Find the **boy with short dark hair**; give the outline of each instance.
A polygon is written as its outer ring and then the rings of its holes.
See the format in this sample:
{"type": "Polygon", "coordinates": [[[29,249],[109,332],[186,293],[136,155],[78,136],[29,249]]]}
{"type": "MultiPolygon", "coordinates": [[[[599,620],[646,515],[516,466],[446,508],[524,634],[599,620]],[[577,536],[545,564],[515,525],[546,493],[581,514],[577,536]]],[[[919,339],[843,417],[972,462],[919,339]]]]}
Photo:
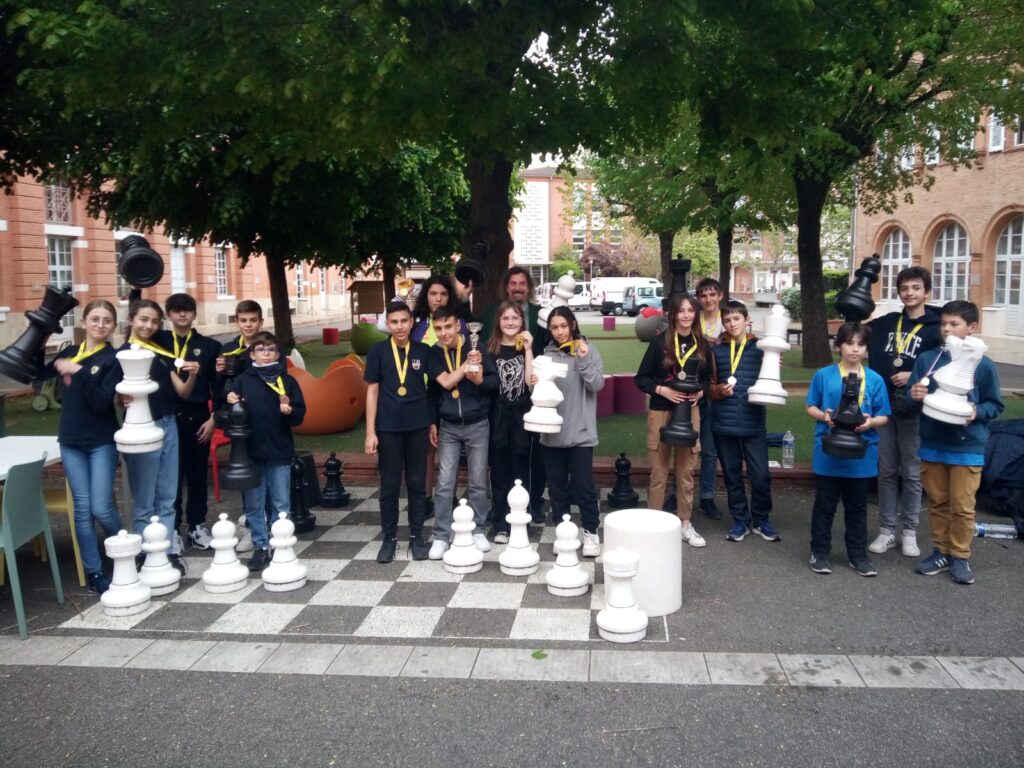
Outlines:
{"type": "Polygon", "coordinates": [[[712,348],[714,365],[710,390],[711,408],[711,424],[717,455],[721,465],[734,525],[726,535],[727,540],[739,542],[751,531],[767,541],[780,541],[781,537],[769,522],[772,505],[766,436],[766,407],[748,402],[747,391],[757,381],[764,353],[756,346],[756,337],[747,333],[748,313],[746,306],[740,301],[726,301],[721,304],[721,320],[725,330],[720,344],[712,348]],[[748,505],[743,478],[744,463],[750,480],[751,497],[748,505]]]}
{"type": "MultiPolygon", "coordinates": [[[[711,519],[721,519],[721,513],[716,504],[715,497],[718,459],[711,426],[710,407],[710,400],[706,398],[700,401],[698,405],[701,423],[699,439],[701,454],[700,462],[699,505],[705,516],[711,519]]],[[[712,349],[718,344],[723,333],[721,306],[724,295],[720,281],[706,276],[697,283],[694,293],[701,307],[699,322],[700,331],[712,349]]]]}
{"type": "Polygon", "coordinates": [[[390,338],[372,345],[367,355],[364,379],[367,383],[365,453],[378,456],[378,469],[381,486],[379,501],[383,540],[377,556],[377,563],[391,563],[396,555],[399,494],[404,469],[408,499],[408,518],[410,530],[410,552],[414,560],[425,560],[428,553],[422,533],[426,510],[426,456],[434,407],[427,386],[428,348],[425,344],[410,340],[412,317],[408,303],[399,299],[388,304],[386,314],[390,338]]]}
{"type": "Polygon", "coordinates": [[[497,370],[493,359],[481,349],[469,351],[460,332],[458,316],[452,306],[436,309],[431,318],[439,341],[429,352],[429,376],[437,385],[438,396],[437,421],[431,428],[431,441],[437,446],[439,467],[435,496],[434,538],[429,554],[431,560],[440,560],[450,543],[453,510],[452,505],[461,453],[464,447],[467,458],[468,497],[475,516],[474,545],[483,552],[491,550],[484,529],[489,506],[487,494],[488,482],[489,420],[492,393],[497,389],[497,370]]]}
{"type": "Polygon", "coordinates": [[[306,411],[303,395],[295,379],[289,375],[280,361],[280,350],[276,338],[268,332],[261,332],[254,335],[249,346],[250,365],[230,382],[226,398],[228,405],[243,400],[248,408],[250,432],[249,451],[254,464],[261,470],[260,484],[243,492],[243,506],[255,550],[247,566],[251,572],[260,572],[270,563],[267,510],[274,521],[281,512],[290,513],[290,470],[294,452],[292,428],[301,425],[306,411]]]}
{"type": "MultiPolygon", "coordinates": [[[[929,501],[929,515],[934,546],[933,553],[919,563],[918,572],[925,575],[934,575],[948,569],[955,584],[973,584],[975,579],[970,563],[971,547],[975,532],[975,504],[983,467],[989,422],[999,417],[1004,409],[995,365],[984,355],[974,373],[974,387],[967,397],[974,410],[966,425],[961,426],[938,421],[925,414],[921,415],[919,456],[921,460],[921,480],[929,501]]],[[[944,347],[926,352],[917,359],[910,380],[910,395],[919,407],[925,396],[937,388],[934,373],[950,362],[944,347]],[[929,378],[927,386],[921,381],[929,378]]],[[[964,301],[951,301],[941,308],[941,331],[944,339],[953,336],[964,339],[976,332],[979,318],[977,305],[964,301]]]]}
{"type": "Polygon", "coordinates": [[[222,347],[219,342],[198,332],[193,326],[198,312],[195,298],[183,293],[176,293],[168,297],[165,303],[166,314],[172,326],[171,330],[160,330],[155,335],[156,343],[168,350],[173,350],[176,359],[194,361],[199,364],[195,386],[187,398],[177,397],[176,420],[179,437],[179,470],[174,508],[176,513],[174,535],[178,535],[183,511],[183,485],[187,492],[187,501],[184,505],[188,530],[187,538],[193,549],[208,550],[213,538],[205,523],[208,510],[207,502],[209,442],[214,430],[214,421],[209,403],[214,399],[216,380],[216,361],[222,347]]]}
{"type": "Polygon", "coordinates": [[[917,454],[920,443],[919,411],[912,403],[907,385],[916,360],[924,352],[941,346],[940,317],[937,311],[926,304],[932,285],[929,270],[914,265],[897,273],[896,285],[904,309],[877,318],[868,324],[872,331],[869,347],[869,365],[885,382],[892,412],[889,422],[877,429],[879,440],[879,474],[878,478],[879,534],[868,547],[871,552],[881,554],[897,545],[897,516],[902,524],[901,550],[904,557],[920,556],[916,533],[919,522],[921,498],[920,461],[917,454]]]}

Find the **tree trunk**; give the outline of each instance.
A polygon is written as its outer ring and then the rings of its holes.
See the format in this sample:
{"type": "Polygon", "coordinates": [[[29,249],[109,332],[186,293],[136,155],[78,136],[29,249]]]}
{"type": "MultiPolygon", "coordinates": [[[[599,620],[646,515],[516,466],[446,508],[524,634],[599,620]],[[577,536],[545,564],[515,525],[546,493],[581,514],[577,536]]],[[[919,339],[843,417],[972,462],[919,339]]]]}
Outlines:
{"type": "Polygon", "coordinates": [[[509,256],[514,245],[509,228],[512,215],[512,208],[509,202],[509,189],[513,167],[513,162],[497,152],[474,156],[469,160],[465,171],[471,193],[469,227],[463,238],[462,253],[467,256],[475,243],[483,241],[487,245],[488,251],[485,286],[475,288],[473,299],[473,313],[478,316],[487,305],[497,302],[501,279],[509,265],[509,256]]]}
{"type": "Polygon", "coordinates": [[[288,285],[285,259],[275,255],[266,254],[266,259],[273,315],[274,332],[283,355],[291,352],[295,345],[289,302],[288,285]]]}
{"type": "Polygon", "coordinates": [[[397,264],[391,258],[382,256],[381,261],[381,269],[384,293],[385,306],[395,297],[395,285],[397,274],[397,264]]]}
{"type": "Polygon", "coordinates": [[[666,231],[658,233],[660,265],[661,269],[661,279],[664,286],[671,286],[671,273],[669,265],[673,255],[672,253],[676,231],[666,231]]]}
{"type": "Polygon", "coordinates": [[[802,365],[807,368],[818,368],[832,363],[832,355],[829,345],[820,244],[821,216],[830,186],[830,180],[813,178],[808,174],[801,174],[799,166],[794,178],[798,205],[797,219],[798,233],[797,244],[800,278],[803,336],[802,365]]]}
{"type": "Polygon", "coordinates": [[[733,230],[730,225],[728,228],[719,229],[717,233],[717,239],[719,258],[719,281],[721,285],[724,299],[728,299],[730,294],[731,256],[733,245],[733,230]]]}

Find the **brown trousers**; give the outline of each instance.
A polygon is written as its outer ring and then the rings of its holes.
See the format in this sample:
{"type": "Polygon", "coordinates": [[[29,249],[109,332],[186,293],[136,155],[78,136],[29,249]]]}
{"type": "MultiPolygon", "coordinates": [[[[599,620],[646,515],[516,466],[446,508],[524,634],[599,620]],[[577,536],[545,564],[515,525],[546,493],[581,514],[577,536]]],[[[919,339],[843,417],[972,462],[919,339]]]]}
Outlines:
{"type": "MultiPolygon", "coordinates": [[[[693,448],[677,447],[662,443],[660,439],[660,429],[670,421],[672,411],[650,410],[648,415],[646,440],[651,468],[648,495],[648,509],[661,510],[665,502],[667,480],[670,464],[670,456],[674,447],[675,453],[673,467],[676,486],[677,514],[684,523],[691,520],[694,485],[693,470],[697,463],[700,450],[699,441],[693,448]]],[[[700,426],[699,408],[693,407],[692,412],[694,430],[699,432],[700,426]]]]}
{"type": "Polygon", "coordinates": [[[944,554],[959,558],[970,558],[972,544],[975,534],[975,506],[976,496],[981,480],[982,466],[963,466],[921,461],[921,482],[929,501],[929,515],[934,546],[944,554]]]}

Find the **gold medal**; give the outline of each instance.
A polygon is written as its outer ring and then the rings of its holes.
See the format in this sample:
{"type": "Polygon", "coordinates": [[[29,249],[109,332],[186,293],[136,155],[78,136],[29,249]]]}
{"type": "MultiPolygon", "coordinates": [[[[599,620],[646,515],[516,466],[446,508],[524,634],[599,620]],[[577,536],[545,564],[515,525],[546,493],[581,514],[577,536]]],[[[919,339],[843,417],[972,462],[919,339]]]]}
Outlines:
{"type": "Polygon", "coordinates": [[[397,389],[397,394],[404,397],[407,393],[407,388],[404,386],[399,386],[397,389]]]}
{"type": "Polygon", "coordinates": [[[458,399],[460,395],[459,391],[456,389],[452,389],[451,394],[453,399],[458,399]]]}

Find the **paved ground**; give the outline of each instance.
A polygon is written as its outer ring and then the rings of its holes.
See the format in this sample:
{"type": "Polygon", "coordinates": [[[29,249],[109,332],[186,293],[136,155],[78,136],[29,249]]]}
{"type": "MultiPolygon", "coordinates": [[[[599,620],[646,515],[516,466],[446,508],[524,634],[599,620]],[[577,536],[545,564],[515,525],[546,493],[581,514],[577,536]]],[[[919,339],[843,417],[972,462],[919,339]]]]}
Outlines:
{"type": "MultiPolygon", "coordinates": [[[[912,562],[893,551],[878,558],[880,577],[864,580],[845,567],[837,530],[834,574],[817,577],[805,565],[810,493],[779,490],[775,519],[784,541],[725,542],[726,521],[698,521],[709,547],[683,551],[684,606],[661,625],[665,633],[635,646],[614,646],[598,639],[567,640],[540,633],[517,639],[454,629],[409,632],[403,623],[366,633],[301,619],[320,599],[340,617],[352,609],[365,618],[377,607],[429,608],[479,581],[434,581],[412,574],[425,564],[402,562],[386,568],[359,556],[376,545],[367,532],[376,507],[372,489],[352,489],[358,498],[345,512],[319,511],[321,519],[301,556],[319,576],[299,602],[278,602],[256,585],[233,604],[190,602],[165,604],[133,628],[101,628],[96,602],[72,581],[66,526],[57,526],[68,604],[53,604],[46,569],[26,552],[21,557],[33,634],[26,643],[15,638],[8,590],[0,594],[0,669],[6,694],[0,698],[0,738],[13,765],[218,765],[243,762],[297,765],[425,764],[544,765],[874,765],[1020,765],[1024,757],[1024,645],[1020,634],[1024,597],[1019,587],[1024,545],[1017,541],[977,540],[974,560],[979,581],[969,589],[912,573],[912,562]],[[384,593],[370,605],[344,606],[354,582],[383,584],[384,593]],[[264,620],[262,625],[215,623],[238,607],[264,620]]],[[[550,527],[533,533],[542,550],[549,548],[550,527]]],[[[202,571],[204,555],[194,553],[190,578],[202,571]]],[[[508,589],[524,579],[488,578],[508,589]]],[[[237,513],[237,502],[228,499],[217,509],[237,513]]],[[[203,589],[192,580],[180,593],[203,589]]]]}

